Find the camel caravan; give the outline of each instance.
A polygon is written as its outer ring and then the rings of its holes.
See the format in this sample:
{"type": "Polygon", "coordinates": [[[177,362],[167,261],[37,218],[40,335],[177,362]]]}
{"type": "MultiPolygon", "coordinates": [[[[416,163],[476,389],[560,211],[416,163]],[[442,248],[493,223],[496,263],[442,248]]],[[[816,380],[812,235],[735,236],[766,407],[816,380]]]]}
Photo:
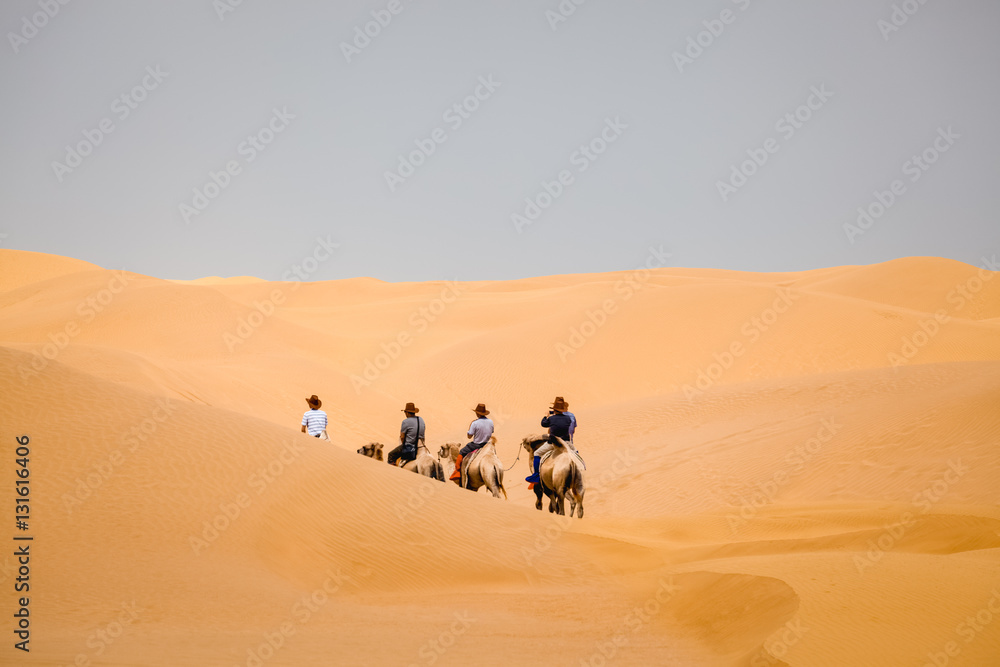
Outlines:
{"type": "MultiPolygon", "coordinates": [[[[475,492],[484,487],[496,498],[508,498],[503,482],[505,469],[497,452],[493,421],[487,417],[490,413],[482,403],[473,408],[476,418],[471,422],[467,434],[469,443],[445,443],[433,454],[425,443],[425,423],[414,403],[410,402],[402,409],[405,416],[400,426],[399,445],[383,456],[384,444],[373,441],[357,449],[357,454],[443,482],[453,481],[460,487],[475,492]]],[[[577,420],[568,410],[569,405],[561,396],[556,398],[541,424],[549,433],[525,437],[520,445],[527,455],[529,475],[525,480],[536,495],[535,509],[541,510],[543,495],[549,499],[549,512],[565,515],[567,498],[569,502],[569,516],[583,517],[584,479],[585,463],[572,442],[577,420]]],[[[322,402],[314,395],[306,400],[310,409],[303,416],[302,431],[314,437],[326,439],[327,414],[320,409],[322,402]]]]}

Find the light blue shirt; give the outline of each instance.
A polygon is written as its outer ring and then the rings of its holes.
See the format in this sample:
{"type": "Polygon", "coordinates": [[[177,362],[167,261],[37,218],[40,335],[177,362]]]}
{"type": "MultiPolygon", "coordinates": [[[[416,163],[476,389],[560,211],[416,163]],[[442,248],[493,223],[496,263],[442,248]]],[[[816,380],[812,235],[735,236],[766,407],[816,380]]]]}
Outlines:
{"type": "Polygon", "coordinates": [[[572,440],[577,424],[576,416],[572,413],[567,411],[563,411],[563,414],[571,418],[571,423],[568,430],[570,438],[572,440]]]}
{"type": "Polygon", "coordinates": [[[494,431],[494,425],[491,419],[486,417],[482,418],[478,418],[471,423],[468,432],[471,436],[473,444],[484,444],[488,442],[494,431]]]}

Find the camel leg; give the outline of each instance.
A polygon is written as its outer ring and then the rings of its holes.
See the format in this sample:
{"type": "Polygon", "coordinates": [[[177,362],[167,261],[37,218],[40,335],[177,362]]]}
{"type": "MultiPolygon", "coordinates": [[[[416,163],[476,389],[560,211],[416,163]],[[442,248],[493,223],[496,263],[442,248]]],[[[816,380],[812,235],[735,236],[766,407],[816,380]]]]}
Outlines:
{"type": "Polygon", "coordinates": [[[541,511],[542,509],[542,500],[543,494],[540,483],[535,485],[534,490],[536,497],[536,502],[535,504],[536,510],[541,511]]]}

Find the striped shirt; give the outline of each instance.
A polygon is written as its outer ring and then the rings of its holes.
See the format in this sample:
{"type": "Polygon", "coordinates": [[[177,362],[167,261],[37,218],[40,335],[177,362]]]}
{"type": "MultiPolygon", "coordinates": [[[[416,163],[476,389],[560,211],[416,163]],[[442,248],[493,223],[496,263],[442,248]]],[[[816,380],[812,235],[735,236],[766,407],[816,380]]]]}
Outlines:
{"type": "Polygon", "coordinates": [[[471,423],[468,432],[471,436],[473,444],[484,444],[488,442],[494,431],[494,425],[491,419],[486,417],[482,418],[478,418],[471,423]]]}
{"type": "Polygon", "coordinates": [[[309,410],[304,413],[302,421],[302,425],[307,427],[307,431],[310,436],[318,437],[327,426],[327,414],[321,410],[309,410]]]}

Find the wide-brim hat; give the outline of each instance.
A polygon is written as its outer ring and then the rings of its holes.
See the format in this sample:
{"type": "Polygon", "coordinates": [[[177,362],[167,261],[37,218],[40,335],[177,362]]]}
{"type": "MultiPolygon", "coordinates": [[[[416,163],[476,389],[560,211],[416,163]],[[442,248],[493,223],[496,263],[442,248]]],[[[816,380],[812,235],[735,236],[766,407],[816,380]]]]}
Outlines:
{"type": "Polygon", "coordinates": [[[568,403],[561,396],[557,396],[553,403],[552,408],[554,410],[563,411],[568,407],[568,403]]]}
{"type": "Polygon", "coordinates": [[[414,403],[408,402],[405,407],[402,411],[406,412],[410,412],[415,414],[419,412],[419,409],[415,407],[414,403]]]}
{"type": "Polygon", "coordinates": [[[314,394],[310,397],[305,399],[308,405],[313,406],[317,408],[321,407],[322,403],[320,399],[314,394]]]}
{"type": "Polygon", "coordinates": [[[477,414],[484,416],[490,414],[490,411],[486,409],[485,404],[481,403],[472,410],[477,414]]]}

